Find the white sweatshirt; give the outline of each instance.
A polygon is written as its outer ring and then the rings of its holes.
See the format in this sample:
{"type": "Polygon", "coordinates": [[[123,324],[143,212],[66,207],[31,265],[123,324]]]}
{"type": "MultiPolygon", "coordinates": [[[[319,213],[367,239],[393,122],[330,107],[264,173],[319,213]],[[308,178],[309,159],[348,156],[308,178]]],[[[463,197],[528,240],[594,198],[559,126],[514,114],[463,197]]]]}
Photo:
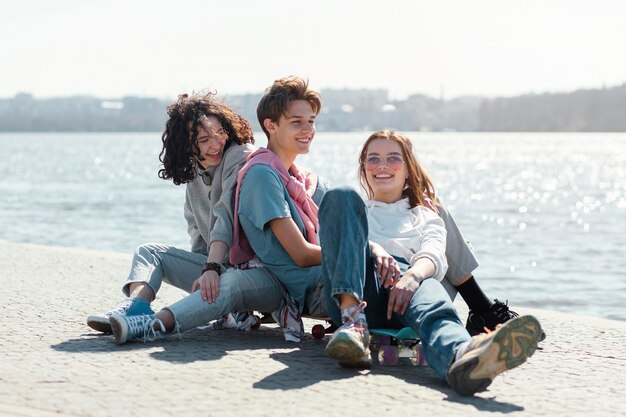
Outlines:
{"type": "Polygon", "coordinates": [[[427,258],[433,262],[436,269],[433,278],[441,281],[444,277],[448,267],[445,255],[446,243],[446,229],[443,221],[434,211],[422,206],[410,208],[408,197],[391,204],[370,200],[366,200],[367,213],[369,229],[369,240],[381,245],[389,254],[407,259],[412,267],[419,258],[427,258]]]}

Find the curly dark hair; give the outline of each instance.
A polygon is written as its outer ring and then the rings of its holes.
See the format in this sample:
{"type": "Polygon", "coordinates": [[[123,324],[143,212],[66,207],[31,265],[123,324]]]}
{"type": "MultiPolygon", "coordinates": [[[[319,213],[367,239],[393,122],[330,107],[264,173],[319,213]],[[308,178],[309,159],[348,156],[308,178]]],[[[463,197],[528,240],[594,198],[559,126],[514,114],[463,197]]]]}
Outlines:
{"type": "Polygon", "coordinates": [[[167,108],[168,119],[162,137],[163,148],[158,157],[164,167],[158,171],[159,177],[166,180],[172,179],[175,185],[180,185],[191,181],[197,176],[195,167],[196,161],[202,159],[197,142],[198,128],[202,120],[208,116],[214,116],[219,120],[228,136],[225,146],[224,151],[234,142],[238,144],[249,143],[254,143],[253,131],[247,120],[233,111],[228,105],[216,99],[214,93],[180,94],[177,101],[171,104],[167,108]]]}

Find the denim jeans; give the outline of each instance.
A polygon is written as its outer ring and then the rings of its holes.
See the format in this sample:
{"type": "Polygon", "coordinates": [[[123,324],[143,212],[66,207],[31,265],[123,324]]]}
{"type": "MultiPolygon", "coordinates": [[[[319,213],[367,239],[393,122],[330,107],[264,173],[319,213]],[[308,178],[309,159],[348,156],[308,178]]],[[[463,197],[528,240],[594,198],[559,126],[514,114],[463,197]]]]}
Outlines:
{"type": "Polygon", "coordinates": [[[207,259],[207,254],[196,253],[157,243],[139,245],[134,254],[130,272],[122,291],[128,297],[130,283],[143,282],[150,286],[155,296],[164,282],[190,293],[194,281],[201,275],[203,267],[207,259]]]}
{"type": "MultiPolygon", "coordinates": [[[[223,272],[220,279],[219,295],[213,304],[209,304],[203,300],[199,291],[190,294],[181,300],[167,307],[173,313],[180,332],[186,331],[233,312],[240,311],[274,311],[278,309],[285,295],[284,287],[270,272],[263,268],[255,268],[243,270],[231,268],[223,272]]],[[[136,282],[146,282],[155,293],[159,291],[161,284],[165,282],[190,293],[194,281],[201,276],[203,267],[208,256],[200,253],[194,253],[166,245],[158,244],[146,244],[138,247],[134,255],[129,276],[122,290],[128,297],[130,284],[136,282]]]]}
{"type": "Polygon", "coordinates": [[[278,310],[284,298],[284,288],[277,278],[264,268],[253,268],[244,270],[231,268],[221,275],[219,286],[219,294],[214,303],[210,304],[203,300],[199,291],[190,294],[181,300],[167,307],[173,314],[179,331],[183,332],[189,330],[230,313],[238,311],[273,311],[278,310]]]}
{"type": "Polygon", "coordinates": [[[471,338],[459,318],[445,289],[438,280],[428,279],[422,282],[412,298],[406,312],[402,315],[394,314],[390,320],[386,319],[387,305],[390,290],[382,287],[375,273],[369,250],[367,214],[365,205],[360,197],[354,190],[347,188],[338,188],[327,192],[320,206],[319,214],[320,228],[320,242],[322,249],[322,270],[329,312],[334,321],[341,322],[337,296],[341,294],[350,294],[369,303],[365,311],[369,328],[401,328],[407,326],[414,330],[422,342],[424,355],[429,364],[441,378],[445,378],[449,367],[459,346],[471,338]]]}

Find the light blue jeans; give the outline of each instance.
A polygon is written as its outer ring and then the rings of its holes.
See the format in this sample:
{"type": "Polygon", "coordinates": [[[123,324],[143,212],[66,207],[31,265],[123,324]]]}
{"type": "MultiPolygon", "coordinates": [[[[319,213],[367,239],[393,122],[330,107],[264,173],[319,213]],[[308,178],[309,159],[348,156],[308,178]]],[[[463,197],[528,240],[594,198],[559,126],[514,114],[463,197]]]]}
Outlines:
{"type": "Polygon", "coordinates": [[[207,258],[207,254],[189,252],[172,246],[156,243],[148,243],[138,247],[133,256],[130,273],[122,289],[123,293],[128,297],[130,284],[138,282],[147,283],[155,296],[164,282],[190,293],[194,281],[199,278],[207,258]]]}
{"type": "MultiPolygon", "coordinates": [[[[180,333],[189,330],[230,313],[240,311],[276,311],[283,301],[285,293],[284,287],[266,268],[238,269],[224,269],[220,278],[219,294],[214,303],[210,304],[203,300],[199,291],[194,292],[177,302],[167,307],[173,313],[180,333]]],[[[157,294],[163,281],[190,293],[194,281],[200,276],[208,255],[190,252],[170,246],[159,244],[146,244],[138,247],[134,255],[130,273],[122,291],[128,296],[130,283],[145,282],[157,294]]]]}
{"type": "Polygon", "coordinates": [[[322,270],[329,313],[335,322],[341,322],[337,296],[341,294],[351,294],[360,300],[365,300],[368,304],[365,312],[369,328],[401,328],[407,326],[412,328],[420,338],[426,360],[439,376],[445,379],[449,367],[459,346],[471,338],[461,322],[448,294],[440,282],[433,279],[423,281],[413,296],[405,314],[401,315],[394,314],[391,320],[386,319],[387,305],[390,290],[382,287],[375,273],[369,250],[366,206],[359,195],[351,188],[339,188],[328,191],[324,197],[319,209],[320,239],[322,250],[322,270]]]}
{"type": "Polygon", "coordinates": [[[220,279],[219,294],[215,302],[210,304],[203,300],[199,291],[190,294],[181,300],[167,307],[173,314],[179,331],[183,332],[189,330],[230,313],[241,311],[274,311],[279,309],[284,297],[283,286],[271,273],[264,268],[255,268],[243,270],[231,268],[222,274],[220,279]]]}

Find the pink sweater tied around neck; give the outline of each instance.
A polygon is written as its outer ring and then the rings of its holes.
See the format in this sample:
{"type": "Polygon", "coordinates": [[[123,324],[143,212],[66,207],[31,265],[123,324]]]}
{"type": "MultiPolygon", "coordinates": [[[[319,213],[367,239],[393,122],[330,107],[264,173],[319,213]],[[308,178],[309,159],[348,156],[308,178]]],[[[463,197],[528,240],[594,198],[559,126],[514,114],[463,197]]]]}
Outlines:
{"type": "Polygon", "coordinates": [[[278,172],[305,226],[307,241],[317,245],[318,217],[318,208],[312,198],[317,186],[318,179],[315,174],[307,171],[301,170],[294,164],[287,170],[276,154],[265,148],[260,148],[247,156],[247,161],[238,174],[235,198],[233,240],[230,251],[230,264],[237,265],[250,261],[255,255],[239,223],[238,212],[242,180],[249,169],[253,166],[259,164],[268,165],[278,172]]]}

